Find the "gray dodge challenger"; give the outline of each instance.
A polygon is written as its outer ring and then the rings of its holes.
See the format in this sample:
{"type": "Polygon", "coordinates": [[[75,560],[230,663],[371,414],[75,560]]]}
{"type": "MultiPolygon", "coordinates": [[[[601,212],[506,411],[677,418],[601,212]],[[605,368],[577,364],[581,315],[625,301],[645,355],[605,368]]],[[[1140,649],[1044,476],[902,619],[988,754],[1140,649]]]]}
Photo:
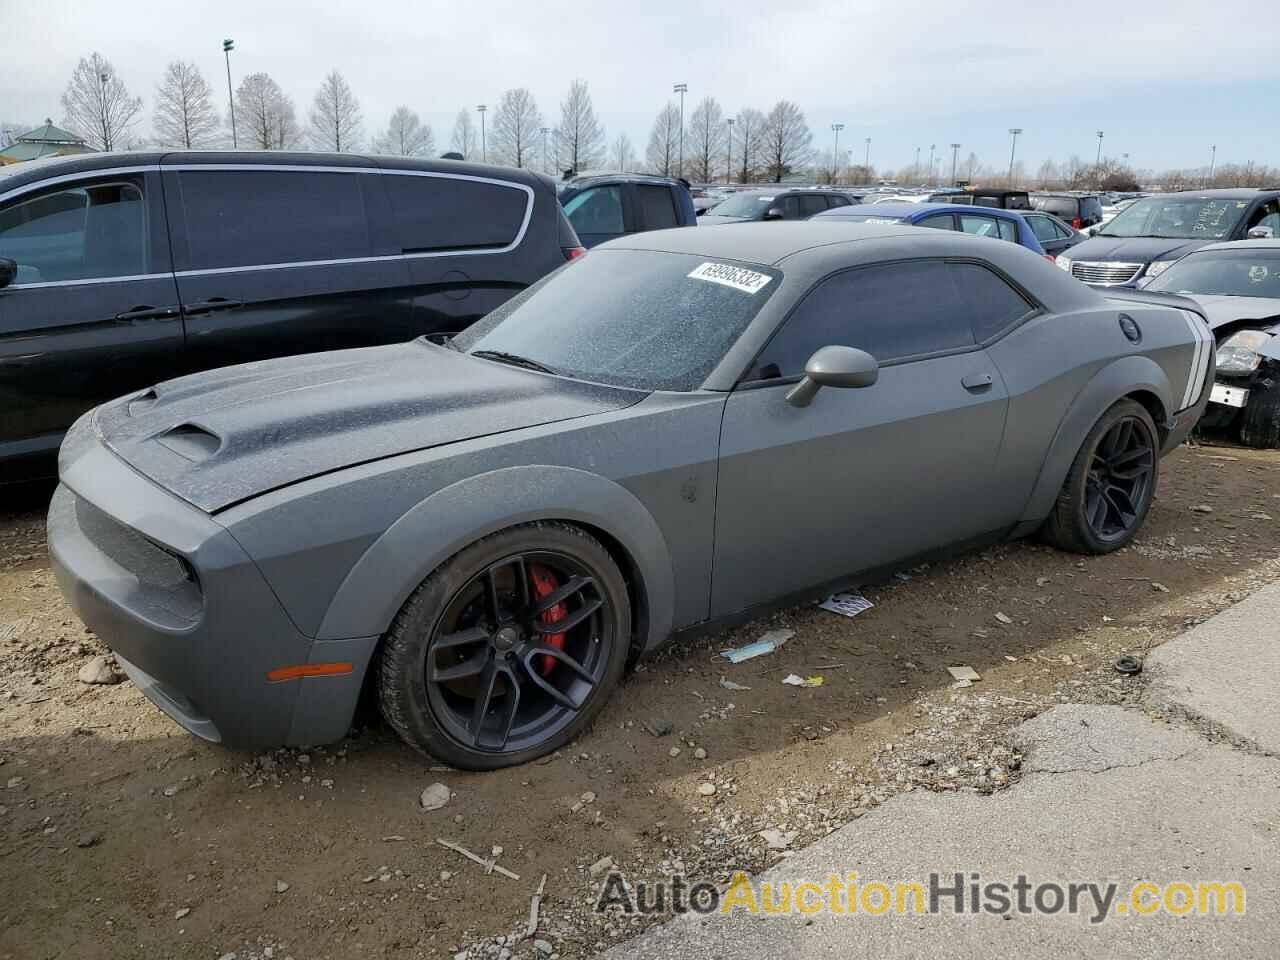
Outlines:
{"type": "Polygon", "coordinates": [[[65,439],[47,531],[61,590],[147,696],[194,735],[236,746],[317,744],[344,736],[364,690],[408,744],[460,768],[488,769],[526,761],[564,745],[595,717],[633,659],[673,635],[699,631],[876,577],[927,556],[1035,532],[1067,550],[1104,554],[1131,541],[1151,506],[1161,456],[1179,445],[1204,410],[1215,366],[1212,336],[1194,302],[1134,292],[1107,299],[1016,244],[915,227],[798,223],[646,233],[608,243],[539,282],[445,345],[422,341],[249,364],[173,380],[104,405],[81,418],[65,439]]]}

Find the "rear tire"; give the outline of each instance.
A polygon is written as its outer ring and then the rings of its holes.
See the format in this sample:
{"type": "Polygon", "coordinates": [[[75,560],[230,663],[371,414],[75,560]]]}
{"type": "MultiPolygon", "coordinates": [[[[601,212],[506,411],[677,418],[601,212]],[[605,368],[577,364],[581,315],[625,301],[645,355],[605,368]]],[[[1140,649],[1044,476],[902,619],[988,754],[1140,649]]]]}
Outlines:
{"type": "Polygon", "coordinates": [[[1043,540],[1061,549],[1084,554],[1106,554],[1127,545],[1141,528],[1153,500],[1159,472],[1159,435],[1149,412],[1136,401],[1124,399],[1111,406],[1094,425],[1074,459],[1056,503],[1040,531],[1043,540]]]}
{"type": "Polygon", "coordinates": [[[1251,392],[1241,415],[1240,438],[1242,444],[1248,447],[1266,449],[1280,447],[1280,389],[1274,388],[1251,392]]]}
{"type": "Polygon", "coordinates": [[[384,719],[407,744],[459,769],[490,770],[523,763],[560,748],[584,731],[604,706],[625,670],[632,633],[628,587],[607,549],[578,526],[546,521],[526,524],[493,534],[461,550],[426,578],[405,603],[385,636],[376,671],[379,704],[384,719]],[[571,626],[556,634],[550,627],[561,620],[571,626]]]}

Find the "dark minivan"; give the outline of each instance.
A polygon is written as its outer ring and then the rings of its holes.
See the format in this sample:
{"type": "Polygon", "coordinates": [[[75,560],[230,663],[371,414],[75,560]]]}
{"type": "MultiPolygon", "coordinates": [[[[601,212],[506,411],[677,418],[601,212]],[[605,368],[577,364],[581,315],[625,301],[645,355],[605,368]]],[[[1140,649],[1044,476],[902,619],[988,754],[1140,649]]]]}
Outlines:
{"type": "Polygon", "coordinates": [[[697,225],[697,215],[687,182],[676,178],[635,174],[602,174],[576,178],[560,187],[560,200],[571,224],[584,246],[590,248],[614,238],[638,232],[697,225]]]}
{"type": "Polygon", "coordinates": [[[522,170],[456,162],[321,154],[202,152],[93,154],[13,165],[0,173],[0,482],[52,473],[51,459],[65,431],[82,412],[108,399],[197,370],[280,356],[394,342],[459,331],[582,251],[547,178],[522,170]]]}
{"type": "Polygon", "coordinates": [[[754,221],[785,220],[803,220],[832,208],[850,206],[854,202],[848,194],[839,190],[790,189],[778,187],[739,191],[712,208],[697,221],[703,226],[754,221]]]}

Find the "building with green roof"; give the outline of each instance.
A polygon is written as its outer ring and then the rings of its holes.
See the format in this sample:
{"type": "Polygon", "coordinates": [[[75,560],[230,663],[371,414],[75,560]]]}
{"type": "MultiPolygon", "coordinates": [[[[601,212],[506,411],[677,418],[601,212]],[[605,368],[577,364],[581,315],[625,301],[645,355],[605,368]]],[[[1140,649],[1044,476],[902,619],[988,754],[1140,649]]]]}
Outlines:
{"type": "Polygon", "coordinates": [[[50,119],[46,119],[45,124],[18,136],[13,144],[0,152],[0,164],[8,164],[32,160],[46,157],[94,152],[83,140],[72,133],[54,125],[50,119]]]}

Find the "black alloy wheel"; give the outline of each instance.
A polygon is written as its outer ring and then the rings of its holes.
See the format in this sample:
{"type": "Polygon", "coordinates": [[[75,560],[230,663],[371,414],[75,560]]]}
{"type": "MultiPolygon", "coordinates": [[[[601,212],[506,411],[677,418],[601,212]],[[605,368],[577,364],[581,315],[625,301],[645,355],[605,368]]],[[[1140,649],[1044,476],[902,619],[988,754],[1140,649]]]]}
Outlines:
{"type": "Polygon", "coordinates": [[[1156,443],[1145,422],[1137,416],[1126,416],[1113,424],[1095,448],[1087,474],[1085,512],[1091,530],[1100,541],[1109,542],[1126,536],[1136,529],[1142,515],[1140,508],[1148,499],[1154,477],[1157,454],[1156,443]]]}
{"type": "Polygon", "coordinates": [[[411,746],[460,768],[481,770],[521,763],[559,748],[585,729],[604,704],[625,669],[631,642],[631,612],[627,585],[611,555],[582,528],[546,520],[512,528],[482,539],[461,551],[424,580],[397,615],[380,650],[377,674],[381,711],[388,722],[411,746]]]}

